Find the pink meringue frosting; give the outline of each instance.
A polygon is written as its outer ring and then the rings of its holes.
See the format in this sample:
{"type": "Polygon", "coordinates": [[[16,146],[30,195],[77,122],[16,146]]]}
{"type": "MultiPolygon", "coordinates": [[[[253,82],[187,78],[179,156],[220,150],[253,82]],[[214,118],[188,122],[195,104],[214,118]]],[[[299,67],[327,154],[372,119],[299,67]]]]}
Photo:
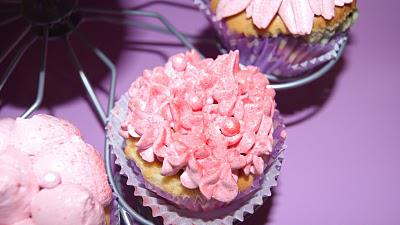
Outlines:
{"type": "Polygon", "coordinates": [[[239,55],[238,51],[218,56],[217,60],[209,59],[203,59],[194,51],[183,54],[178,54],[172,57],[164,67],[157,67],[152,70],[145,70],[143,75],[134,82],[129,90],[130,99],[128,116],[121,128],[121,134],[125,137],[141,137],[136,145],[139,153],[143,160],[150,162],[157,161],[162,162],[162,175],[167,176],[176,174],[180,170],[184,170],[180,177],[182,185],[190,189],[199,188],[201,193],[208,199],[215,199],[222,202],[230,202],[237,196],[238,192],[237,182],[238,174],[242,170],[245,174],[262,175],[264,168],[265,160],[272,150],[273,134],[272,119],[275,106],[275,90],[267,88],[268,80],[256,67],[250,66],[244,67],[239,65],[239,55]]]}
{"type": "Polygon", "coordinates": [[[77,128],[68,122],[48,115],[36,115],[29,119],[23,119],[19,118],[15,120],[5,119],[0,120],[0,143],[7,143],[0,145],[0,225],[42,225],[53,224],[100,225],[106,223],[103,208],[111,204],[112,192],[108,182],[101,156],[94,148],[84,142],[77,128]],[[7,136],[7,142],[1,142],[7,136]]]}
{"type": "Polygon", "coordinates": [[[255,26],[261,29],[267,28],[277,14],[279,15],[291,33],[301,35],[310,34],[312,30],[313,24],[314,16],[322,16],[328,20],[333,19],[335,11],[335,6],[342,6],[345,4],[352,3],[352,0],[220,0],[217,7],[216,12],[217,19],[220,19],[235,15],[243,11],[246,11],[246,16],[253,19],[252,20],[255,26]]]}
{"type": "Polygon", "coordinates": [[[57,145],[50,149],[45,153],[33,158],[33,170],[39,181],[39,185],[44,188],[51,188],[60,183],[74,184],[78,184],[90,191],[94,197],[101,205],[106,206],[111,200],[111,190],[108,184],[107,177],[104,171],[104,164],[98,152],[91,146],[87,144],[79,137],[76,137],[64,142],[62,145],[57,145]]]}
{"type": "Polygon", "coordinates": [[[33,196],[39,191],[39,187],[35,179],[32,179],[34,176],[29,159],[26,155],[12,148],[9,147],[0,154],[0,225],[10,225],[21,220],[27,219],[30,215],[30,203],[33,196]]]}
{"type": "Polygon", "coordinates": [[[63,184],[51,189],[45,189],[41,191],[32,199],[32,219],[35,224],[46,225],[105,225],[104,215],[104,211],[101,204],[99,204],[91,194],[86,189],[79,185],[63,184]]]}
{"type": "Polygon", "coordinates": [[[25,219],[17,222],[11,225],[35,225],[35,224],[31,218],[27,218],[29,219],[25,219]]]}
{"type": "Polygon", "coordinates": [[[0,154],[2,150],[6,150],[8,148],[6,148],[9,144],[11,137],[11,131],[16,121],[10,118],[3,118],[1,119],[0,120],[0,154]]]}
{"type": "Polygon", "coordinates": [[[55,145],[59,145],[63,143],[67,140],[75,136],[80,136],[80,133],[78,129],[70,123],[64,120],[51,116],[41,114],[43,115],[36,115],[29,119],[25,119],[17,118],[13,129],[13,133],[12,140],[16,148],[26,153],[31,156],[33,156],[46,151],[53,148],[55,145]]]}

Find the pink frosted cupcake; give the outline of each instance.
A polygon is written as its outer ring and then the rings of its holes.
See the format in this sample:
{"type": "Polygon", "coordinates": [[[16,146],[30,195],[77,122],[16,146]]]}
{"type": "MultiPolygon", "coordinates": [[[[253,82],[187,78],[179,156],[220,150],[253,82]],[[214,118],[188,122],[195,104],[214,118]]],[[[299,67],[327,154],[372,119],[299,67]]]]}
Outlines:
{"type": "MultiPolygon", "coordinates": [[[[253,198],[256,192],[264,188],[263,183],[270,164],[283,149],[285,134],[284,127],[275,108],[275,91],[267,87],[268,81],[264,74],[260,73],[256,67],[251,66],[243,67],[239,65],[239,52],[233,52],[220,56],[216,59],[201,59],[197,53],[193,51],[173,56],[163,67],[157,67],[152,70],[145,70],[143,75],[133,82],[129,91],[129,100],[125,106],[117,104],[113,117],[122,116],[120,131],[126,142],[124,152],[139,181],[136,192],[140,192],[140,187],[145,187],[165,199],[178,210],[197,211],[193,216],[206,215],[212,219],[224,217],[238,209],[247,201],[253,198]],[[217,216],[221,211],[225,212],[217,216]]],[[[171,216],[167,216],[168,212],[160,212],[152,207],[153,215],[162,214],[165,224],[171,223],[171,216]]],[[[182,220],[176,219],[173,224],[185,224],[182,220]]],[[[148,196],[143,196],[145,205],[148,204],[148,196]]]]}
{"type": "Polygon", "coordinates": [[[69,225],[73,224],[80,225],[104,225],[110,223],[108,210],[111,200],[112,194],[104,168],[104,164],[100,155],[94,148],[83,141],[77,128],[65,121],[51,116],[43,115],[38,115],[28,119],[0,119],[0,225],[69,225]]]}
{"type": "Polygon", "coordinates": [[[200,9],[205,13],[217,31],[225,47],[230,50],[237,49],[241,51],[241,64],[257,66],[265,73],[282,77],[289,77],[302,75],[315,69],[322,64],[336,57],[339,49],[347,38],[347,31],[357,17],[356,0],[306,0],[302,1],[288,0],[194,0],[200,9]]]}

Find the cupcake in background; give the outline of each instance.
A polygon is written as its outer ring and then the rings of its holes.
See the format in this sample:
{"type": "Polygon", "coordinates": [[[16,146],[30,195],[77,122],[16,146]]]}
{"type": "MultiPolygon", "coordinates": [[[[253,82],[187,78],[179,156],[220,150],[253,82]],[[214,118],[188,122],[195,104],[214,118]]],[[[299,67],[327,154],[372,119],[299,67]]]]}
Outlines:
{"type": "Polygon", "coordinates": [[[108,182],[101,156],[94,148],[83,141],[78,129],[68,122],[51,116],[43,115],[36,115],[29,119],[0,119],[0,225],[68,225],[72,224],[81,225],[101,225],[110,224],[109,213],[108,213],[112,195],[111,189],[108,182]]]}
{"type": "Polygon", "coordinates": [[[283,123],[275,106],[275,91],[268,87],[268,79],[256,67],[239,65],[239,51],[219,56],[215,59],[203,59],[194,51],[173,55],[166,64],[144,72],[131,86],[127,93],[117,104],[114,110],[108,132],[114,151],[118,151],[117,162],[129,159],[129,169],[122,166],[122,173],[135,180],[128,180],[128,184],[135,185],[135,195],[143,197],[143,204],[152,208],[153,216],[161,216],[164,220],[164,224],[231,224],[235,219],[243,220],[243,215],[254,212],[252,207],[262,204],[263,197],[270,196],[270,187],[276,185],[277,167],[271,166],[284,148],[284,142],[286,135],[283,123]],[[120,140],[119,145],[114,140],[120,140]],[[133,171],[134,175],[127,171],[133,171]]]}
{"type": "Polygon", "coordinates": [[[347,38],[347,32],[358,16],[356,0],[234,0],[195,0],[196,4],[206,15],[216,30],[224,46],[229,50],[239,49],[241,53],[241,63],[245,65],[254,65],[260,68],[264,73],[281,77],[291,77],[305,75],[331,59],[337,57],[338,51],[347,38]]]}

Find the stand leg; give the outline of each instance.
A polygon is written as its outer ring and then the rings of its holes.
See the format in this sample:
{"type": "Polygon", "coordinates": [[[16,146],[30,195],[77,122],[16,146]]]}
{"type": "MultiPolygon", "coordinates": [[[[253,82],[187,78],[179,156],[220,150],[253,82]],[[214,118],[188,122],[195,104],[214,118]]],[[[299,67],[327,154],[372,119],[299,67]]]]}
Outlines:
{"type": "Polygon", "coordinates": [[[29,109],[22,114],[21,118],[25,118],[29,117],[32,113],[33,112],[39,108],[42,102],[43,98],[44,91],[45,85],[46,67],[47,61],[47,57],[48,37],[48,30],[46,27],[44,30],[45,37],[44,35],[43,46],[41,56],[41,66],[39,74],[38,87],[37,95],[35,101],[29,108],[29,109]]]}
{"type": "Polygon", "coordinates": [[[7,68],[5,72],[1,77],[0,84],[0,91],[1,91],[9,78],[11,74],[22,57],[28,49],[37,39],[38,38],[32,38],[29,42],[25,43],[22,47],[20,47],[18,51],[7,68]]]}
{"type": "Polygon", "coordinates": [[[116,73],[116,68],[115,66],[109,58],[99,49],[92,45],[84,35],[78,31],[76,31],[80,40],[101,60],[109,69],[111,73],[111,79],[109,87],[109,94],[107,112],[106,112],[107,117],[109,116],[112,109],[113,109],[115,97],[116,79],[117,78],[116,73]]]}
{"type": "Polygon", "coordinates": [[[64,42],[65,40],[65,45],[68,51],[75,68],[77,69],[81,80],[90,99],[90,100],[94,107],[102,123],[102,124],[106,124],[107,119],[105,114],[99,101],[90,83],[85,74],[77,57],[68,39],[68,37],[65,37],[64,42]]]}
{"type": "Polygon", "coordinates": [[[99,21],[117,25],[125,25],[140,28],[154,31],[162,33],[171,34],[171,33],[168,29],[158,26],[150,24],[147,24],[143,22],[137,22],[128,20],[118,19],[113,18],[108,16],[95,16],[93,17],[85,17],[83,18],[83,22],[94,21],[99,21]]]}
{"type": "Polygon", "coordinates": [[[5,20],[0,22],[0,26],[3,26],[13,22],[17,20],[22,17],[21,15],[18,15],[14,16],[5,20]]]}
{"type": "Polygon", "coordinates": [[[104,157],[106,169],[107,174],[110,185],[114,191],[114,192],[118,198],[117,200],[119,205],[121,207],[120,211],[126,225],[130,225],[132,224],[129,219],[128,217],[123,217],[125,211],[137,222],[138,222],[143,225],[152,225],[154,224],[144,218],[130,207],[128,203],[124,200],[123,196],[120,190],[117,186],[113,177],[111,158],[111,154],[110,147],[106,136],[105,144],[105,148],[104,157]]]}
{"type": "MultiPolygon", "coordinates": [[[[117,25],[124,25],[153,31],[167,34],[171,35],[174,35],[169,30],[164,27],[159,26],[151,24],[150,24],[140,21],[139,22],[121,19],[116,19],[112,17],[108,16],[85,16],[82,20],[82,22],[86,22],[97,21],[104,22],[117,25]]],[[[191,42],[195,41],[212,45],[216,45],[218,49],[222,52],[223,51],[221,46],[216,39],[208,39],[200,37],[190,34],[178,31],[180,33],[191,42]]]]}
{"type": "Polygon", "coordinates": [[[124,208],[120,207],[119,209],[120,213],[120,215],[122,219],[123,220],[125,225],[132,225],[130,217],[128,213],[124,208]]]}
{"type": "Polygon", "coordinates": [[[123,11],[115,10],[107,10],[91,8],[83,8],[79,11],[89,13],[95,13],[103,15],[123,15],[138,16],[149,17],[154,18],[158,20],[173,34],[179,39],[181,43],[187,47],[189,49],[195,49],[193,45],[189,42],[187,38],[177,31],[177,30],[165,17],[158,13],[154,12],[150,12],[138,10],[121,10],[123,11]]]}
{"type": "Polygon", "coordinates": [[[31,25],[30,25],[23,30],[23,31],[11,45],[0,55],[0,64],[8,55],[21,41],[27,34],[30,30],[31,29],[31,25]]]}

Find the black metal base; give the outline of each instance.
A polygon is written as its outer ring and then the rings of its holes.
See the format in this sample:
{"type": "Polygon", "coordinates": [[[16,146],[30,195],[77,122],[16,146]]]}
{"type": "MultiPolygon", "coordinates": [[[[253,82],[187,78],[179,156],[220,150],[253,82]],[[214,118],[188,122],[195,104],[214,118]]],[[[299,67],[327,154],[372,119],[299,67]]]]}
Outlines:
{"type": "Polygon", "coordinates": [[[81,16],[76,11],[78,4],[78,0],[22,0],[21,9],[23,17],[30,23],[32,24],[32,30],[35,34],[39,36],[43,36],[44,34],[43,28],[47,28],[48,32],[49,38],[53,38],[62,37],[66,35],[75,29],[81,20],[81,16]]]}
{"type": "Polygon", "coordinates": [[[76,8],[78,4],[78,0],[22,0],[22,13],[25,18],[34,24],[37,25],[55,24],[72,14],[72,13],[76,8]]]}
{"type": "Polygon", "coordinates": [[[43,37],[44,35],[44,29],[42,28],[46,27],[48,30],[48,35],[49,39],[59,38],[64,37],[76,29],[79,24],[81,20],[81,15],[78,13],[72,13],[72,14],[60,21],[54,24],[44,25],[34,25],[32,28],[32,32],[37,35],[43,37]]]}

